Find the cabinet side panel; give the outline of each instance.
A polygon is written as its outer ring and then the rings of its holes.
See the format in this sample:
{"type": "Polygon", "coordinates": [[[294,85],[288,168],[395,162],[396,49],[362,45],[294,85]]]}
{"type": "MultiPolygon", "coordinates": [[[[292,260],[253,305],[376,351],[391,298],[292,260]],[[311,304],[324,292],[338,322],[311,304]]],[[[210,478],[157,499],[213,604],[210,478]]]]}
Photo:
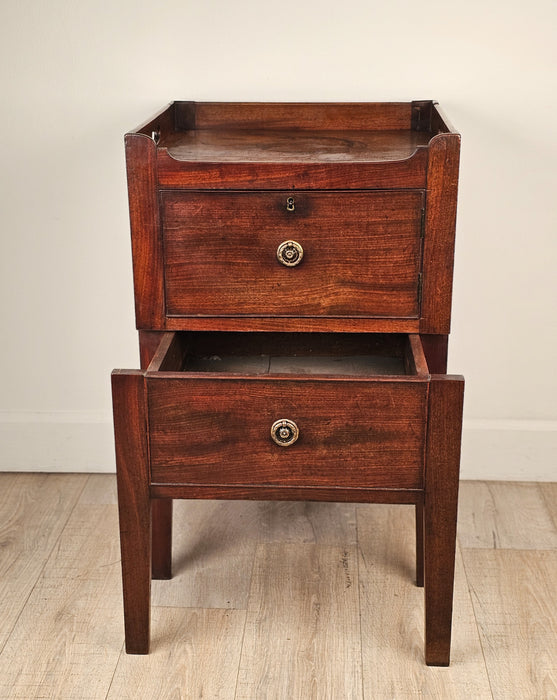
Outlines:
{"type": "Polygon", "coordinates": [[[164,329],[163,255],[159,222],[156,183],[156,147],[151,138],[140,134],[127,134],[125,138],[131,234],[132,240],[136,325],[140,329],[164,329]]]}
{"type": "Polygon", "coordinates": [[[423,261],[423,281],[420,332],[430,334],[449,334],[450,328],[456,213],[460,146],[460,134],[438,134],[430,143],[427,176],[426,209],[423,261]]]}

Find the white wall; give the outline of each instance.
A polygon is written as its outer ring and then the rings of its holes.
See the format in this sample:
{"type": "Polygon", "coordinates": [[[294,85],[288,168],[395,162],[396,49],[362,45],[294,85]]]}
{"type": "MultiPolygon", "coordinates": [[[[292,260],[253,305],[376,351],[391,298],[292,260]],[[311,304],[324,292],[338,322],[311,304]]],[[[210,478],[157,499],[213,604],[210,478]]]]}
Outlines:
{"type": "Polygon", "coordinates": [[[4,3],[0,38],[2,173],[1,188],[1,315],[0,469],[113,470],[109,377],[112,367],[137,367],[123,146],[123,134],[171,99],[220,100],[364,101],[438,99],[463,136],[450,370],[467,376],[463,476],[491,478],[556,479],[557,430],[556,309],[557,85],[555,80],[557,5],[553,0],[450,3],[437,1],[291,0],[270,4],[260,0],[148,2],[125,0],[103,5],[91,0],[4,3]]]}

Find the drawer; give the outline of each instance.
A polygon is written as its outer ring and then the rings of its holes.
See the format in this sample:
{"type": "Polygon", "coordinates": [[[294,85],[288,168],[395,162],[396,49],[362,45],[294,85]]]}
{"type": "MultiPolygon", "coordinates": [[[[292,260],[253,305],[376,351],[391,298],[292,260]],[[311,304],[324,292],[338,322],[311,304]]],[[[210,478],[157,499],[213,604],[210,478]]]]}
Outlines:
{"type": "Polygon", "coordinates": [[[422,489],[429,375],[419,336],[411,335],[217,333],[166,333],[146,374],[151,480],[153,484],[228,486],[332,487],[422,489]]]}
{"type": "Polygon", "coordinates": [[[366,317],[417,318],[419,314],[419,286],[423,200],[423,190],[358,192],[203,192],[165,191],[160,193],[164,254],[164,289],[167,315],[181,317],[247,317],[251,316],[296,317],[366,317]],[[302,248],[286,245],[279,254],[279,246],[292,240],[302,248]]]}

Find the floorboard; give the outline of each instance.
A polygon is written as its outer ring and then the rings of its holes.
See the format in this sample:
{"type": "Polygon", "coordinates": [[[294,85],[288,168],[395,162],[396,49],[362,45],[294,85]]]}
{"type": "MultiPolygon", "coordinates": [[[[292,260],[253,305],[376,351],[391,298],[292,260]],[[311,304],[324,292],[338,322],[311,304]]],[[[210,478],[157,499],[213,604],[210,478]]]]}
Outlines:
{"type": "Polygon", "coordinates": [[[175,503],[174,580],[154,582],[151,655],[130,657],[123,652],[123,624],[115,479],[113,475],[0,474],[0,698],[120,699],[125,698],[317,698],[367,699],[449,698],[557,698],[557,484],[463,482],[461,489],[455,587],[452,656],[450,668],[427,668],[423,661],[423,590],[415,587],[414,514],[410,506],[272,502],[180,501],[175,503]]]}
{"type": "MultiPolygon", "coordinates": [[[[123,642],[123,630],[121,606],[120,563],[116,507],[112,505],[92,505],[78,500],[54,545],[0,654],[0,697],[31,698],[97,699],[106,697],[123,642]]],[[[58,478],[58,493],[61,501],[71,501],[79,481],[67,476],[58,478]]],[[[83,488],[86,476],[78,489],[83,488]]]]}
{"type": "Polygon", "coordinates": [[[513,698],[524,700],[535,700],[557,698],[557,582],[557,551],[496,550],[467,549],[462,552],[493,694],[495,700],[513,698]]]}
{"type": "Polygon", "coordinates": [[[12,474],[3,472],[0,477],[0,651],[3,648],[35,585],[51,552],[62,532],[87,480],[87,475],[12,474]]]}
{"type": "Polygon", "coordinates": [[[362,697],[361,670],[361,650],[358,595],[357,556],[354,546],[342,548],[324,545],[288,543],[260,545],[257,551],[249,602],[236,698],[331,698],[356,699],[362,697]]]}
{"type": "Polygon", "coordinates": [[[450,669],[427,667],[424,663],[424,590],[415,585],[414,513],[412,507],[393,505],[359,505],[358,510],[358,531],[360,550],[360,581],[363,669],[365,698],[428,698],[489,700],[492,696],[470,597],[460,556],[457,551],[454,599],[454,618],[450,669]]]}
{"type": "Polygon", "coordinates": [[[458,536],[462,547],[470,548],[521,549],[557,549],[557,531],[539,485],[511,482],[485,482],[463,481],[460,487],[458,536]]]}
{"type": "Polygon", "coordinates": [[[224,700],[234,699],[245,618],[245,612],[233,610],[204,610],[155,607],[152,614],[152,647],[149,656],[121,655],[108,696],[109,700],[135,700],[153,698],[160,700],[188,700],[192,698],[218,698],[224,700]]]}

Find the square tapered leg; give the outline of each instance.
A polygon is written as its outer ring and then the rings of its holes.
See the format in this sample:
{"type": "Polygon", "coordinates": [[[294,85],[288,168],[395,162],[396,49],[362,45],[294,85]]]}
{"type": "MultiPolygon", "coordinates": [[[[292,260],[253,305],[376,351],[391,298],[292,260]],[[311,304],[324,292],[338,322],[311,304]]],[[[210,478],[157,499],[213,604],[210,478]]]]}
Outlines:
{"type": "Polygon", "coordinates": [[[464,381],[462,377],[449,375],[437,376],[433,375],[430,383],[426,461],[424,519],[424,575],[425,597],[425,656],[427,665],[449,666],[451,633],[459,473],[464,381]]]}
{"type": "Polygon", "coordinates": [[[148,461],[145,413],[144,378],[141,371],[116,371],[112,375],[113,407],[115,438],[123,587],[126,652],[133,654],[147,654],[149,650],[150,620],[151,549],[151,505],[149,495],[148,461]]]}

